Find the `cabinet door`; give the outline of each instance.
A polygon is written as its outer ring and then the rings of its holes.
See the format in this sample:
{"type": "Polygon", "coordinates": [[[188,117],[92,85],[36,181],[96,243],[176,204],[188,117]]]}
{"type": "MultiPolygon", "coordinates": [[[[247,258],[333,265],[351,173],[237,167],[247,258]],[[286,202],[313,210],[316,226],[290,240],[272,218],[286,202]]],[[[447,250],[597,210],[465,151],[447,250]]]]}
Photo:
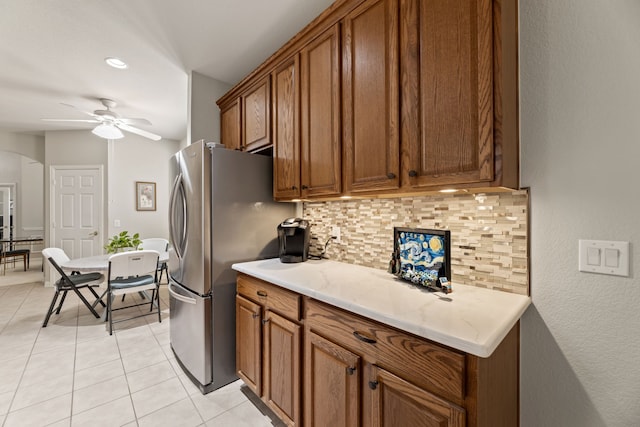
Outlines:
{"type": "Polygon", "coordinates": [[[301,419],[300,394],[301,364],[301,326],[267,310],[265,314],[264,326],[264,399],[274,412],[289,425],[300,425],[301,419]]]}
{"type": "Polygon", "coordinates": [[[231,149],[239,150],[242,148],[241,143],[241,125],[240,102],[239,98],[221,110],[221,143],[225,144],[226,148],[231,149]]]}
{"type": "Polygon", "coordinates": [[[303,197],[336,195],[341,193],[340,81],[339,28],[337,23],[301,50],[301,118],[302,172],[301,188],[303,197]]]}
{"type": "Polygon", "coordinates": [[[397,0],[367,0],[344,18],[343,39],[343,129],[345,192],[352,192],[395,189],[399,187],[399,164],[400,160],[398,123],[399,117],[399,88],[398,5],[397,0]]]}
{"type": "Polygon", "coordinates": [[[273,87],[273,135],[274,149],[273,153],[274,161],[274,198],[300,198],[300,172],[299,115],[300,77],[299,56],[296,55],[275,70],[272,77],[273,87]]]}
{"type": "Polygon", "coordinates": [[[305,413],[304,418],[305,426],[350,427],[359,425],[360,403],[360,393],[359,389],[361,374],[361,362],[360,357],[338,345],[314,333],[307,329],[305,333],[305,413]]]}
{"type": "Polygon", "coordinates": [[[245,151],[255,151],[271,144],[271,124],[270,120],[271,102],[270,76],[268,76],[254,86],[242,96],[242,139],[245,151]]]}
{"type": "Polygon", "coordinates": [[[396,376],[376,366],[372,366],[373,377],[370,381],[368,389],[371,398],[372,418],[372,426],[377,427],[403,426],[422,427],[466,427],[466,417],[465,410],[460,407],[435,396],[396,376]]]}
{"type": "Polygon", "coordinates": [[[262,394],[262,385],[261,381],[262,375],[262,355],[261,348],[262,344],[261,335],[261,306],[243,298],[240,296],[236,296],[236,369],[240,378],[259,396],[262,394]]]}
{"type": "Polygon", "coordinates": [[[402,129],[401,134],[403,147],[402,160],[403,185],[417,187],[491,181],[494,175],[493,115],[492,0],[401,0],[401,44],[402,129]]]}

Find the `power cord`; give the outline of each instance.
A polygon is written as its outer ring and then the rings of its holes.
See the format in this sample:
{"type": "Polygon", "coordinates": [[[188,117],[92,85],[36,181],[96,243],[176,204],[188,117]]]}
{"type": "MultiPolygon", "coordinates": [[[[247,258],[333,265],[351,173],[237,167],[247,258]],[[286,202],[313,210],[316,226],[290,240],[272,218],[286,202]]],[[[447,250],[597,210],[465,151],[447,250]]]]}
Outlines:
{"type": "Polygon", "coordinates": [[[330,236],[326,241],[323,247],[323,248],[322,252],[318,255],[316,255],[309,253],[308,258],[317,260],[324,259],[328,245],[329,244],[331,240],[336,239],[336,236],[330,236]]]}

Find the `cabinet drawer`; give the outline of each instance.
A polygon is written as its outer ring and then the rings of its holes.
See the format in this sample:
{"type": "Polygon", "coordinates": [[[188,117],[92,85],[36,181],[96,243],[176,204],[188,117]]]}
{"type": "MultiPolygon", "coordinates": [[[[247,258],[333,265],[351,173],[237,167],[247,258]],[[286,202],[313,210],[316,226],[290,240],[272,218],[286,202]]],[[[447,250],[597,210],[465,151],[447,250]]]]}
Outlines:
{"type": "Polygon", "coordinates": [[[459,402],[464,399],[465,355],[445,348],[429,341],[397,330],[387,326],[309,299],[305,307],[305,323],[311,330],[332,340],[361,355],[371,362],[423,388],[448,399],[459,402]]]}
{"type": "Polygon", "coordinates": [[[237,281],[237,292],[246,298],[264,306],[264,308],[275,312],[292,320],[296,321],[300,321],[300,296],[295,293],[255,278],[240,274],[239,273],[237,281]]]}

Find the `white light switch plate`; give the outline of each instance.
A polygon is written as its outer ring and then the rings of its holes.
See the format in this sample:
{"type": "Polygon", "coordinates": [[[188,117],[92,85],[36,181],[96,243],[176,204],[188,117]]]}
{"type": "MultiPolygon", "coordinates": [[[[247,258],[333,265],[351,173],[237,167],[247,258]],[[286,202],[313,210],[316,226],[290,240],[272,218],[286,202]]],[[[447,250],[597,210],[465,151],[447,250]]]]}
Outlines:
{"type": "Polygon", "coordinates": [[[629,276],[629,242],[615,241],[587,240],[579,240],[579,271],[604,274],[610,275],[625,276],[629,276]]]}

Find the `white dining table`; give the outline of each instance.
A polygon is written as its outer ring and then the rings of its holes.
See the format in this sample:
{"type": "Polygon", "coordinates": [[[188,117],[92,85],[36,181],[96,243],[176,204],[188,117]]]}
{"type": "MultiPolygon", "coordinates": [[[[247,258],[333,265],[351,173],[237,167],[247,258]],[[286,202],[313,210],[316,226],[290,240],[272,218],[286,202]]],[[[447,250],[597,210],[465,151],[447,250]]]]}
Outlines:
{"type": "MultiPolygon", "coordinates": [[[[66,271],[91,272],[104,271],[104,272],[108,271],[109,265],[109,258],[112,254],[104,254],[95,256],[71,259],[61,264],[60,267],[66,271]]],[[[164,251],[159,253],[159,262],[167,262],[169,258],[168,252],[164,251]]]]}
{"type": "MultiPolygon", "coordinates": [[[[82,273],[93,272],[107,272],[109,268],[109,257],[113,254],[104,254],[95,256],[71,259],[61,264],[60,267],[64,270],[72,272],[78,272],[82,273]]],[[[169,258],[168,251],[159,252],[159,262],[167,262],[169,258]]],[[[97,306],[106,294],[107,290],[106,289],[92,305],[93,307],[97,306]]],[[[106,273],[105,276],[98,284],[100,288],[105,286],[106,273]]],[[[101,317],[103,321],[106,321],[106,310],[104,310],[101,317]]],[[[148,297],[144,291],[140,294],[148,297]]]]}

